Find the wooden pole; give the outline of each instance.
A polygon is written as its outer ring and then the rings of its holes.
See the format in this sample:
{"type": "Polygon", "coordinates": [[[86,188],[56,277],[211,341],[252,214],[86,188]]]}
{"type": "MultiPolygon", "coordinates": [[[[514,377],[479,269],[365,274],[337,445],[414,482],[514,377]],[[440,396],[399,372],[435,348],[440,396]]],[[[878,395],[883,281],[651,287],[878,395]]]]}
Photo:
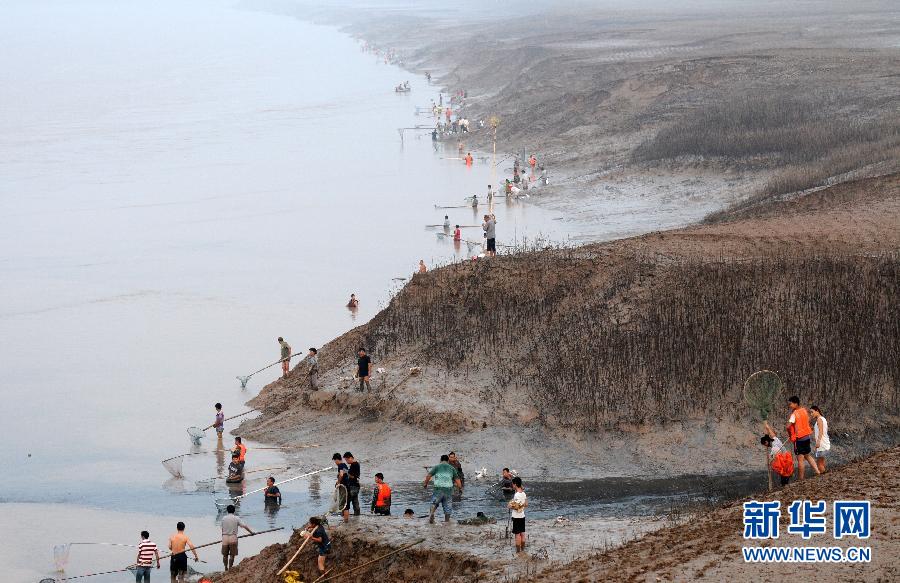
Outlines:
{"type": "Polygon", "coordinates": [[[317,579],[312,582],[314,583],[318,583],[323,580],[325,576],[333,570],[333,567],[324,571],[317,579]]]}
{"type": "MultiPolygon", "coordinates": [[[[288,567],[299,555],[302,550],[311,539],[311,532],[310,536],[306,537],[302,544],[301,544],[297,550],[278,572],[277,571],[276,576],[280,576],[288,567]]],[[[310,531],[307,531],[304,529],[305,533],[310,531]]]]}
{"type": "Polygon", "coordinates": [[[322,580],[322,583],[338,578],[368,566],[376,562],[380,561],[389,556],[399,553],[408,549],[425,541],[426,539],[422,538],[415,542],[395,550],[363,564],[338,574],[322,580]]]}

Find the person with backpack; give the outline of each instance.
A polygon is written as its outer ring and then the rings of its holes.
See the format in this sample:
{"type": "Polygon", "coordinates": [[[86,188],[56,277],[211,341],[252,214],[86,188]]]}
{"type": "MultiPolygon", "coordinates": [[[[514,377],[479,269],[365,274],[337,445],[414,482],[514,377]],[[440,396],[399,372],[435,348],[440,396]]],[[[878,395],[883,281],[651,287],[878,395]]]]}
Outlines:
{"type": "Polygon", "coordinates": [[[811,446],[812,430],[809,421],[809,415],[806,409],[801,407],[799,397],[795,395],[788,398],[788,403],[791,413],[787,426],[789,437],[793,443],[798,465],[798,480],[804,480],[804,459],[818,476],[821,473],[811,453],[811,446]]]}
{"type": "Polygon", "coordinates": [[[780,477],[780,486],[786,486],[793,474],[794,470],[793,456],[785,447],[783,443],[778,437],[770,425],[765,420],[764,425],[765,434],[761,436],[760,443],[769,449],[768,459],[770,468],[780,477]]]}

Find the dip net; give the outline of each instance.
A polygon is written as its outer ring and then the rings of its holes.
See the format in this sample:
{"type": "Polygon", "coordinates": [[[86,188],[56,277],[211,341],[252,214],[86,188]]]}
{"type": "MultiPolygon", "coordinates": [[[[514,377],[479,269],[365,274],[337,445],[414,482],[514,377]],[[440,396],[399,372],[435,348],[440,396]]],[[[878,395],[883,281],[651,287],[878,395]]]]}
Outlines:
{"type": "Polygon", "coordinates": [[[204,454],[208,452],[195,452],[193,453],[188,453],[163,460],[161,462],[164,468],[175,478],[184,479],[183,466],[184,459],[189,456],[204,454]]]}
{"type": "Polygon", "coordinates": [[[338,484],[335,488],[332,497],[332,502],[328,512],[333,513],[340,513],[347,507],[348,499],[348,492],[346,487],[342,484],[338,484]]]}
{"type": "Polygon", "coordinates": [[[71,545],[67,543],[68,544],[54,545],[53,550],[53,561],[57,572],[64,572],[68,564],[71,545]]]}
{"type": "Polygon", "coordinates": [[[204,430],[198,427],[193,426],[187,428],[187,432],[193,442],[198,445],[200,444],[201,440],[205,435],[204,430]]]}
{"type": "Polygon", "coordinates": [[[783,382],[775,372],[764,370],[753,374],[745,381],[743,391],[745,400],[752,409],[757,412],[762,420],[767,420],[782,392],[784,386],[783,382]]]}

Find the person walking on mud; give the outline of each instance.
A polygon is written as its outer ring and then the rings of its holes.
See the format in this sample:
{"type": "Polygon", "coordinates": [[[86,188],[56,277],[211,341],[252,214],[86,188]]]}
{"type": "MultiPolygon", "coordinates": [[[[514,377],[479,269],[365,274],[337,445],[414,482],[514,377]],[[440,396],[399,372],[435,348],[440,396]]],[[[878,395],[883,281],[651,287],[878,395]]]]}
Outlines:
{"type": "MultiPolygon", "coordinates": [[[[337,468],[338,472],[335,487],[336,490],[340,485],[347,489],[349,494],[349,489],[347,485],[349,480],[348,473],[348,465],[343,460],[341,454],[336,452],[334,453],[332,458],[337,468]]],[[[342,517],[344,522],[349,522],[349,497],[341,510],[342,517]]]]}
{"type": "Polygon", "coordinates": [[[810,409],[810,415],[813,422],[813,429],[815,444],[815,457],[820,474],[826,472],[826,458],[830,452],[830,438],[828,434],[828,424],[827,419],[823,416],[819,407],[814,405],[810,409]]]}
{"type": "Polygon", "coordinates": [[[307,359],[309,367],[308,371],[309,387],[311,391],[317,391],[319,386],[318,379],[319,368],[318,367],[318,363],[317,348],[311,347],[308,354],[307,359]]]}
{"type": "Polygon", "coordinates": [[[278,337],[278,342],[280,345],[280,359],[282,364],[283,378],[287,378],[289,371],[289,364],[291,353],[291,347],[282,337],[278,337]]]}
{"type": "Polygon", "coordinates": [[[527,497],[524,491],[521,478],[517,476],[512,479],[512,484],[515,490],[512,500],[507,504],[510,509],[513,525],[512,531],[515,536],[516,552],[520,553],[525,551],[525,509],[528,505],[527,501],[527,497]]]}
{"type": "Polygon", "coordinates": [[[449,522],[452,514],[451,500],[453,487],[454,484],[461,489],[462,485],[459,479],[455,468],[449,462],[449,456],[445,454],[441,456],[439,464],[435,466],[427,473],[422,487],[426,489],[430,480],[434,479],[434,487],[430,506],[429,523],[433,524],[435,521],[435,513],[439,505],[443,507],[445,522],[449,522]]]}
{"type": "Polygon", "coordinates": [[[371,360],[364,348],[360,348],[358,352],[357,368],[357,376],[359,380],[359,386],[358,391],[361,392],[367,390],[371,392],[370,377],[371,360]]]}
{"type": "Polygon", "coordinates": [[[326,556],[332,547],[330,538],[324,526],[320,517],[313,516],[309,518],[308,522],[301,533],[304,538],[308,538],[317,545],[317,565],[319,573],[323,575],[326,571],[325,562],[326,564],[326,556]]]}
{"type": "Polygon", "coordinates": [[[184,532],[186,527],[184,523],[179,521],[176,526],[176,532],[170,537],[168,547],[171,553],[170,560],[170,571],[171,583],[181,582],[184,581],[188,568],[187,555],[186,551],[189,547],[193,554],[195,563],[200,560],[195,547],[188,537],[184,532]]]}

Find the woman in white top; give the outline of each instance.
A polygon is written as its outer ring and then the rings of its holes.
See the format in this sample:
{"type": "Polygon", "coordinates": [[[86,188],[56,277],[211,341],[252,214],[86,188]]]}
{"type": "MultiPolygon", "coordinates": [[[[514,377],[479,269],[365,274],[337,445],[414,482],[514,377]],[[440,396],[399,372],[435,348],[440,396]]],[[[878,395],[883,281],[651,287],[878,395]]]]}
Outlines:
{"type": "Polygon", "coordinates": [[[818,468],[820,472],[824,473],[826,466],[826,458],[830,451],[830,441],[828,433],[828,424],[827,419],[822,415],[818,406],[812,406],[810,409],[812,419],[814,423],[815,456],[818,468]]]}

